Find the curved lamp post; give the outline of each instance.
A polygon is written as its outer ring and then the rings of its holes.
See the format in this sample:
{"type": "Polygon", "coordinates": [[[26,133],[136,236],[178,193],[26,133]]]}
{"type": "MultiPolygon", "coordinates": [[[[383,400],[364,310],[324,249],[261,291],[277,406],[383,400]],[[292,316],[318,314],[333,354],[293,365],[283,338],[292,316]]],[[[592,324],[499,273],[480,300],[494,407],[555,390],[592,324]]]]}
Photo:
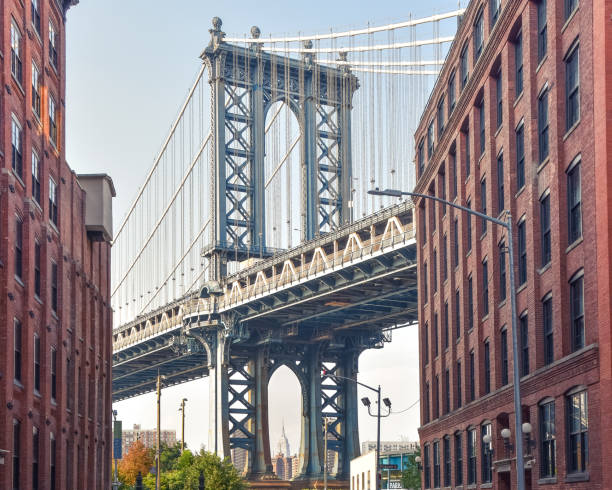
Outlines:
{"type": "Polygon", "coordinates": [[[519,359],[518,350],[517,325],[516,286],[515,288],[512,216],[509,210],[504,210],[505,220],[501,220],[434,196],[392,189],[381,190],[377,188],[368,192],[368,194],[381,196],[400,197],[405,196],[429,199],[460,210],[495,224],[507,230],[507,251],[509,256],[511,309],[513,356],[514,396],[515,424],[516,428],[515,439],[517,474],[517,490],[525,490],[524,456],[523,445],[523,430],[521,406],[519,359]]]}

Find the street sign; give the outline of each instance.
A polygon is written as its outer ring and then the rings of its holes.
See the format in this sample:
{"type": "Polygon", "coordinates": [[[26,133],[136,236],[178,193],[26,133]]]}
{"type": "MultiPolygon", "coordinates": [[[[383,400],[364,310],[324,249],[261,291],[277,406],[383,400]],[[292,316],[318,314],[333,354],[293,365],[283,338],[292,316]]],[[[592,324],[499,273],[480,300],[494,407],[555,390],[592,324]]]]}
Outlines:
{"type": "Polygon", "coordinates": [[[380,469],[387,470],[396,470],[398,469],[398,465],[396,464],[381,464],[380,467],[380,469]]]}
{"type": "Polygon", "coordinates": [[[388,488],[391,489],[403,489],[403,484],[402,486],[401,481],[394,480],[390,480],[392,481],[389,481],[389,485],[388,488]]]}
{"type": "Polygon", "coordinates": [[[115,420],[113,428],[113,453],[114,459],[122,459],[122,422],[115,420]]]}

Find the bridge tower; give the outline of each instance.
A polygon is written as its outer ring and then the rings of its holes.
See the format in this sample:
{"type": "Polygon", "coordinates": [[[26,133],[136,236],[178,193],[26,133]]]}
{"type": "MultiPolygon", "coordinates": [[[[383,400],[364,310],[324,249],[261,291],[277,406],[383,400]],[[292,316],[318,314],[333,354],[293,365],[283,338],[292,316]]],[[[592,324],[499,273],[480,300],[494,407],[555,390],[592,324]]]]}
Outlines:
{"type": "MultiPolygon", "coordinates": [[[[228,260],[243,260],[249,257],[268,257],[271,251],[266,247],[264,156],[266,114],[271,105],[280,100],[285,101],[298,120],[301,136],[300,154],[301,184],[300,194],[302,241],[311,239],[322,232],[331,231],[352,221],[351,122],[352,97],[358,86],[357,79],[345,64],[340,68],[318,65],[312,42],[307,40],[301,60],[263,51],[260,43],[252,43],[248,48],[225,43],[221,19],[215,17],[212,22],[211,39],[201,56],[208,69],[212,103],[211,120],[213,150],[210,165],[211,238],[209,247],[204,252],[211,260],[211,279],[218,280],[226,276],[228,260]]],[[[254,26],[251,31],[253,38],[259,38],[260,30],[254,26]]]]}

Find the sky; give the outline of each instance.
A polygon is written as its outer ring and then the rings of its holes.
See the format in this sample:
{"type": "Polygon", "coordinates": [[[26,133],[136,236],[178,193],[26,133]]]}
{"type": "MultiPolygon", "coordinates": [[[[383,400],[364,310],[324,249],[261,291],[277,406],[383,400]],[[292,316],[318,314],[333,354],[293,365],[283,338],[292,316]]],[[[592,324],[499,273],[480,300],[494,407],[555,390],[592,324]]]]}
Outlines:
{"type": "MultiPolygon", "coordinates": [[[[223,30],[229,35],[245,35],[253,24],[260,27],[262,36],[325,32],[387,24],[454,10],[461,4],[456,0],[379,0],[375,2],[362,0],[310,0],[306,2],[184,0],[83,0],[68,12],[67,27],[66,137],[68,162],[77,173],[107,173],[113,178],[117,194],[114,204],[114,221],[117,226],[142,183],[174,120],[200,67],[199,55],[208,42],[212,16],[219,16],[223,21],[223,30]]],[[[370,385],[381,385],[384,395],[391,399],[394,411],[401,411],[418,401],[418,335],[416,325],[393,332],[392,342],[383,349],[366,351],[359,358],[359,380],[370,385]]],[[[186,413],[186,441],[189,447],[199,448],[207,439],[208,417],[208,379],[204,379],[165,389],[162,398],[162,428],[180,430],[179,405],[183,396],[188,399],[186,413]]],[[[293,452],[299,447],[299,386],[288,369],[279,369],[270,382],[270,429],[272,446],[276,448],[283,421],[293,452]]],[[[154,393],[115,404],[125,429],[139,422],[143,428],[154,428],[156,410],[154,393]]],[[[419,410],[417,403],[412,409],[392,415],[382,422],[382,439],[396,440],[403,436],[418,441],[419,410]]],[[[360,404],[359,419],[361,441],[374,440],[376,433],[376,422],[360,404]]],[[[360,389],[359,398],[369,394],[360,389]]]]}

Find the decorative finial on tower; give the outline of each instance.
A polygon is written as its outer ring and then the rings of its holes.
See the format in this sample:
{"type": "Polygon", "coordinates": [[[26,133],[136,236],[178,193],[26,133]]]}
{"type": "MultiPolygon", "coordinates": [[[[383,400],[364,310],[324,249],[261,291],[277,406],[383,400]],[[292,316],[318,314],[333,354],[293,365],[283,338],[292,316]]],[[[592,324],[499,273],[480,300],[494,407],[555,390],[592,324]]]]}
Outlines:
{"type": "Polygon", "coordinates": [[[211,46],[215,46],[223,42],[223,38],[226,34],[221,30],[222,22],[221,18],[215,16],[212,20],[212,24],[213,28],[208,30],[211,35],[211,46]]]}
{"type": "Polygon", "coordinates": [[[315,56],[314,52],[308,51],[313,49],[313,44],[312,40],[305,40],[303,43],[303,47],[305,51],[302,52],[302,57],[304,62],[307,66],[307,68],[311,68],[311,66],[313,63],[315,56]]]}
{"type": "Polygon", "coordinates": [[[340,65],[339,68],[344,74],[346,76],[350,73],[351,69],[347,59],[348,54],[347,51],[340,51],[338,54],[338,60],[340,65]]]}
{"type": "Polygon", "coordinates": [[[260,28],[257,26],[252,26],[250,30],[251,35],[253,39],[257,39],[260,37],[261,33],[260,28]]]}

